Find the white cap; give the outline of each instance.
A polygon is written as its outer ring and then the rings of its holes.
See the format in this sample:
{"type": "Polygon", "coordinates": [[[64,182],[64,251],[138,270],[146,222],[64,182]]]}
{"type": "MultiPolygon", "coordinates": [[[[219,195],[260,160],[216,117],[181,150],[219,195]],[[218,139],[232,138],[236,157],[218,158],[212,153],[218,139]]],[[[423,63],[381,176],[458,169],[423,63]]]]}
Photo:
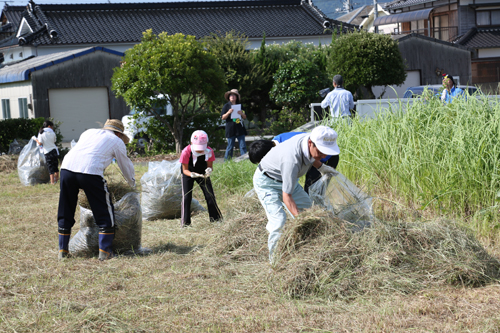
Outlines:
{"type": "Polygon", "coordinates": [[[337,144],[337,139],[338,135],[337,135],[336,131],[326,126],[318,126],[311,131],[310,139],[316,146],[319,151],[324,154],[329,155],[339,155],[340,150],[337,144]]]}

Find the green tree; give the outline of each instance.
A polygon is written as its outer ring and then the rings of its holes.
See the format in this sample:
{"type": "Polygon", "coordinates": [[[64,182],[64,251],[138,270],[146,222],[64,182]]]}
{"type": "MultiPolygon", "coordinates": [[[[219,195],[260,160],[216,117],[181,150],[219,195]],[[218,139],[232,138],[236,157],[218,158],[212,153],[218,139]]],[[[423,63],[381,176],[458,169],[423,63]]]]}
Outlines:
{"type": "Polygon", "coordinates": [[[319,98],[318,91],[328,85],[329,80],[325,72],[320,70],[316,64],[303,58],[301,59],[293,59],[281,65],[276,73],[273,77],[274,83],[269,96],[283,109],[274,113],[279,116],[271,130],[289,130],[304,123],[304,119],[309,117],[309,104],[316,101],[319,98]]]}
{"type": "MultiPolygon", "coordinates": [[[[284,44],[275,44],[265,45],[265,35],[259,50],[254,51],[254,55],[257,62],[261,64],[268,76],[268,80],[262,87],[260,91],[252,96],[252,100],[261,110],[261,114],[260,119],[266,120],[266,111],[271,110],[275,110],[284,105],[279,103],[271,96],[270,92],[275,83],[274,77],[282,64],[289,62],[295,59],[309,63],[314,63],[320,70],[324,72],[326,67],[326,59],[327,49],[324,45],[319,47],[312,44],[305,44],[294,40],[284,44]]],[[[329,83],[328,81],[321,89],[327,87],[329,83]]],[[[291,120],[286,127],[295,122],[291,120]]],[[[315,101],[310,99],[309,103],[315,101]]],[[[277,112],[273,112],[275,116],[277,112]]]]}
{"type": "Polygon", "coordinates": [[[151,29],[143,33],[143,37],[141,43],[126,51],[121,67],[115,69],[112,79],[112,88],[116,95],[124,98],[128,105],[146,112],[165,124],[174,137],[177,154],[182,150],[183,131],[192,120],[197,113],[208,112],[207,105],[219,99],[225,90],[224,81],[224,73],[215,59],[194,36],[179,34],[169,35],[165,32],[158,35],[153,34],[151,29]],[[154,107],[166,106],[169,102],[172,106],[173,114],[171,122],[167,117],[162,117],[153,111],[154,107]]]}
{"type": "Polygon", "coordinates": [[[404,61],[399,50],[397,41],[392,40],[390,36],[361,31],[344,34],[332,40],[327,61],[327,71],[332,77],[336,74],[342,75],[344,80],[344,87],[354,93],[360,86],[364,86],[368,92],[370,99],[375,97],[372,90],[373,86],[399,85],[405,82],[406,76],[404,61]]]}
{"type": "MultiPolygon", "coordinates": [[[[232,32],[228,32],[225,36],[213,33],[209,36],[203,38],[206,48],[216,59],[218,63],[225,73],[227,88],[232,89],[238,89],[240,94],[246,111],[251,111],[250,114],[254,112],[251,108],[252,103],[251,99],[252,93],[259,90],[268,80],[269,75],[265,72],[260,64],[256,61],[254,56],[247,49],[249,44],[248,38],[241,34],[232,32]]],[[[219,98],[223,100],[223,94],[219,98]]]]}

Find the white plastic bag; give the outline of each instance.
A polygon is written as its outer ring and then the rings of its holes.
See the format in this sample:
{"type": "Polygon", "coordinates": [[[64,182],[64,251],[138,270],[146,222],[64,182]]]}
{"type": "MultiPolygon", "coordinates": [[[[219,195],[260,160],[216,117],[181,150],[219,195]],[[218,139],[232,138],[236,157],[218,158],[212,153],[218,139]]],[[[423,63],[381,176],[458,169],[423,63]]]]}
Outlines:
{"type": "MultiPolygon", "coordinates": [[[[125,253],[130,251],[136,254],[141,254],[150,250],[141,247],[142,227],[142,216],[139,195],[139,193],[131,192],[122,197],[114,206],[115,210],[115,236],[113,242],[113,253],[125,253]]],[[[96,224],[91,210],[84,208],[80,206],[80,229],[70,241],[69,246],[70,253],[77,256],[90,256],[97,255],[99,251],[99,228],[96,224]]]]}
{"type": "Polygon", "coordinates": [[[343,175],[339,173],[337,176],[325,175],[313,185],[309,187],[309,194],[314,204],[322,206],[331,211],[338,217],[352,223],[361,228],[368,226],[375,220],[372,208],[372,198],[367,194],[357,187],[343,175]]]}
{"type": "MultiPolygon", "coordinates": [[[[148,220],[180,218],[181,212],[182,193],[181,174],[181,165],[179,161],[163,161],[159,162],[149,162],[148,171],[141,177],[142,197],[142,214],[144,219],[148,220]]],[[[191,212],[206,211],[196,199],[192,199],[191,208],[191,212]]]]}
{"type": "Polygon", "coordinates": [[[45,157],[37,145],[38,144],[32,138],[24,147],[20,153],[18,161],[18,173],[21,183],[26,186],[44,183],[48,183],[50,180],[49,172],[46,163],[45,157]]]}

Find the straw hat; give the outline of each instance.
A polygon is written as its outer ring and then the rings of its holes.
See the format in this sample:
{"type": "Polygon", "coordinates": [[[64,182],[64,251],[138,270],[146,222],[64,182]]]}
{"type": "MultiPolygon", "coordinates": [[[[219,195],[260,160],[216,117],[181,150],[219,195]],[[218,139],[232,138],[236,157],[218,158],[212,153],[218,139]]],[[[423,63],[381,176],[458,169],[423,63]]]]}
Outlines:
{"type": "Polygon", "coordinates": [[[224,96],[226,100],[230,101],[229,100],[229,95],[231,94],[235,94],[238,98],[239,102],[241,99],[241,97],[237,89],[233,89],[231,90],[226,92],[224,96]]]}
{"type": "Polygon", "coordinates": [[[123,143],[128,144],[130,140],[129,140],[128,136],[124,134],[124,127],[123,123],[119,120],[115,119],[108,119],[104,125],[103,129],[108,130],[109,130],[123,134],[119,137],[125,142],[123,143]]]}

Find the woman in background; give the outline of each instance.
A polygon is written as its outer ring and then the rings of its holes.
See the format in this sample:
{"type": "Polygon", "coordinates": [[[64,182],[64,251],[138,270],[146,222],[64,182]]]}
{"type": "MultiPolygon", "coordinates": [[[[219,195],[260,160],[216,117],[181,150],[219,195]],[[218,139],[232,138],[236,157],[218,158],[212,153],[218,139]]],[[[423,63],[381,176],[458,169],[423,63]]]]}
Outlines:
{"type": "Polygon", "coordinates": [[[59,162],[58,158],[59,154],[56,144],[56,135],[54,131],[54,124],[48,120],[43,123],[43,125],[39,132],[38,137],[34,139],[41,148],[44,154],[49,171],[51,184],[56,184],[59,178],[59,170],[58,166],[59,162]]]}

